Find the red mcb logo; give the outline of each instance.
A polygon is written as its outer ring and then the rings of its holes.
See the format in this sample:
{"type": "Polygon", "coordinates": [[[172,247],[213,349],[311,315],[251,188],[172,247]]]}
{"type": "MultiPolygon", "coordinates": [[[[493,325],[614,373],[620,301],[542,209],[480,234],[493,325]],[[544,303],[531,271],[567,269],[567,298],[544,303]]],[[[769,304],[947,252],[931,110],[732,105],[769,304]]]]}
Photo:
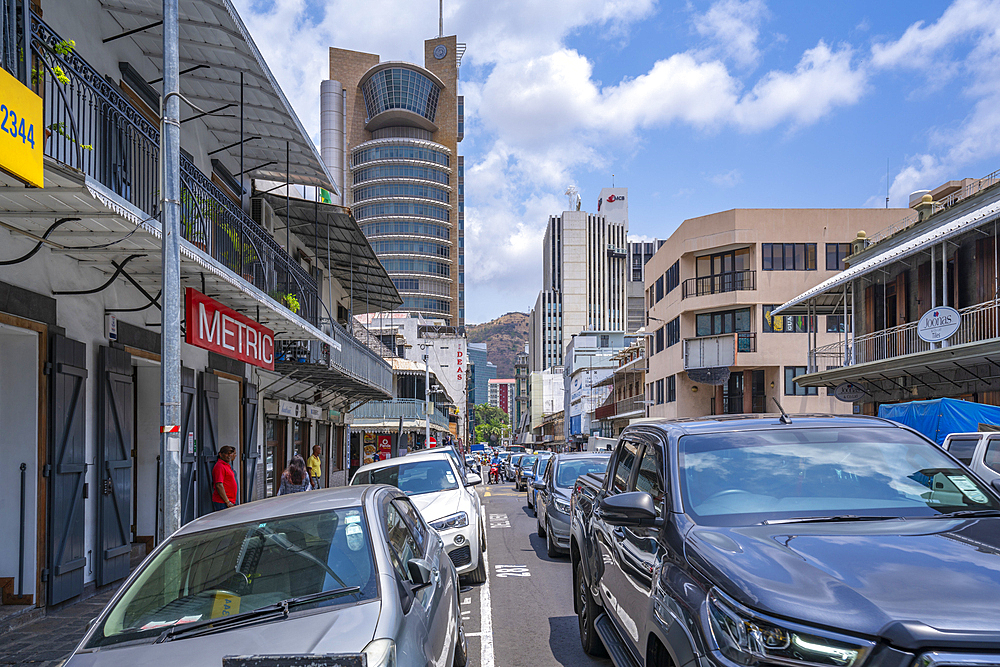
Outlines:
{"type": "Polygon", "coordinates": [[[616,195],[612,194],[606,198],[609,203],[613,203],[616,201],[624,201],[626,196],[622,195],[616,195]]]}

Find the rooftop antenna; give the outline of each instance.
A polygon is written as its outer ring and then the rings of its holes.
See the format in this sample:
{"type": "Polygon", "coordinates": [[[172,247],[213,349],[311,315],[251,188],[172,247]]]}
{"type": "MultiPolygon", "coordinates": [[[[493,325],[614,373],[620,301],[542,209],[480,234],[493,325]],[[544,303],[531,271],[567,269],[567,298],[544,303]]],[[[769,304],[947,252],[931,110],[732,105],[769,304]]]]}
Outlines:
{"type": "Polygon", "coordinates": [[[787,425],[791,425],[792,421],[788,414],[785,411],[776,397],[772,397],[772,399],[777,406],[781,414],[779,421],[783,424],[787,425]]]}
{"type": "Polygon", "coordinates": [[[615,176],[616,175],[612,174],[612,186],[614,189],[615,185],[615,181],[614,183],[615,176]]]}
{"type": "Polygon", "coordinates": [[[889,192],[890,184],[889,185],[890,174],[889,159],[887,156],[887,188],[886,205],[886,209],[890,208],[889,207],[889,192]]]}
{"type": "Polygon", "coordinates": [[[439,33],[438,37],[440,38],[444,36],[443,25],[443,0],[439,0],[439,33]]]}

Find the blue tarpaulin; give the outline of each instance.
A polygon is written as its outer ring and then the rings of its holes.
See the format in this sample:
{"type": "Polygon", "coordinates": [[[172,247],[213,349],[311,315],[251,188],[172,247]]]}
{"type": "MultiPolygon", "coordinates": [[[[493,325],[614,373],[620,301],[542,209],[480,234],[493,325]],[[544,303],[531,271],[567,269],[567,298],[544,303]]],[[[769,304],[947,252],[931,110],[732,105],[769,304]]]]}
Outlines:
{"type": "Polygon", "coordinates": [[[948,434],[961,432],[974,432],[982,430],[981,425],[993,426],[995,430],[1000,428],[1000,407],[947,398],[883,405],[879,406],[879,417],[886,418],[911,427],[941,445],[948,434]]]}

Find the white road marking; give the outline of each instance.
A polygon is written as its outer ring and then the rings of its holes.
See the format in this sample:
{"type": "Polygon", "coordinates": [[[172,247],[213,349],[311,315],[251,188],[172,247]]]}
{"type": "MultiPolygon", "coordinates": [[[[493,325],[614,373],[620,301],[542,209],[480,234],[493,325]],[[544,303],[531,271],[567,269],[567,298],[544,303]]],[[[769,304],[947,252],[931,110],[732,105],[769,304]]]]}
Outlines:
{"type": "MultiPolygon", "coordinates": [[[[481,645],[481,667],[494,667],[493,631],[489,576],[487,578],[480,593],[481,611],[481,621],[480,619],[481,631],[479,634],[482,638],[481,645]]],[[[483,555],[484,561],[487,571],[489,571],[489,563],[487,554],[484,550],[483,555]]]]}
{"type": "Polygon", "coordinates": [[[472,599],[471,597],[468,597],[463,599],[461,604],[464,605],[470,604],[472,599]]]}
{"type": "Polygon", "coordinates": [[[500,528],[510,528],[511,526],[507,514],[489,514],[490,527],[491,529],[500,528]]]}
{"type": "Polygon", "coordinates": [[[482,633],[478,632],[467,632],[465,633],[466,637],[480,637],[482,633]]]}
{"type": "Polygon", "coordinates": [[[495,573],[498,578],[513,577],[529,577],[531,576],[527,566],[513,565],[495,565],[495,573]]]}

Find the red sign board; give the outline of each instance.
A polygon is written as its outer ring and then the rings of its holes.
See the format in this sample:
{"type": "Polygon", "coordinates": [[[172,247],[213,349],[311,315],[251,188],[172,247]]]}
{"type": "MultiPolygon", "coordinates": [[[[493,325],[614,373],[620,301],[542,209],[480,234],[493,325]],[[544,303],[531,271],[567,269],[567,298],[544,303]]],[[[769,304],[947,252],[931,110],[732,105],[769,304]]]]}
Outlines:
{"type": "Polygon", "coordinates": [[[388,459],[391,455],[391,437],[387,435],[378,435],[378,447],[381,459],[382,460],[388,459]]]}
{"type": "Polygon", "coordinates": [[[273,331],[192,288],[186,288],[186,343],[269,370],[273,370],[275,345],[273,331]]]}

